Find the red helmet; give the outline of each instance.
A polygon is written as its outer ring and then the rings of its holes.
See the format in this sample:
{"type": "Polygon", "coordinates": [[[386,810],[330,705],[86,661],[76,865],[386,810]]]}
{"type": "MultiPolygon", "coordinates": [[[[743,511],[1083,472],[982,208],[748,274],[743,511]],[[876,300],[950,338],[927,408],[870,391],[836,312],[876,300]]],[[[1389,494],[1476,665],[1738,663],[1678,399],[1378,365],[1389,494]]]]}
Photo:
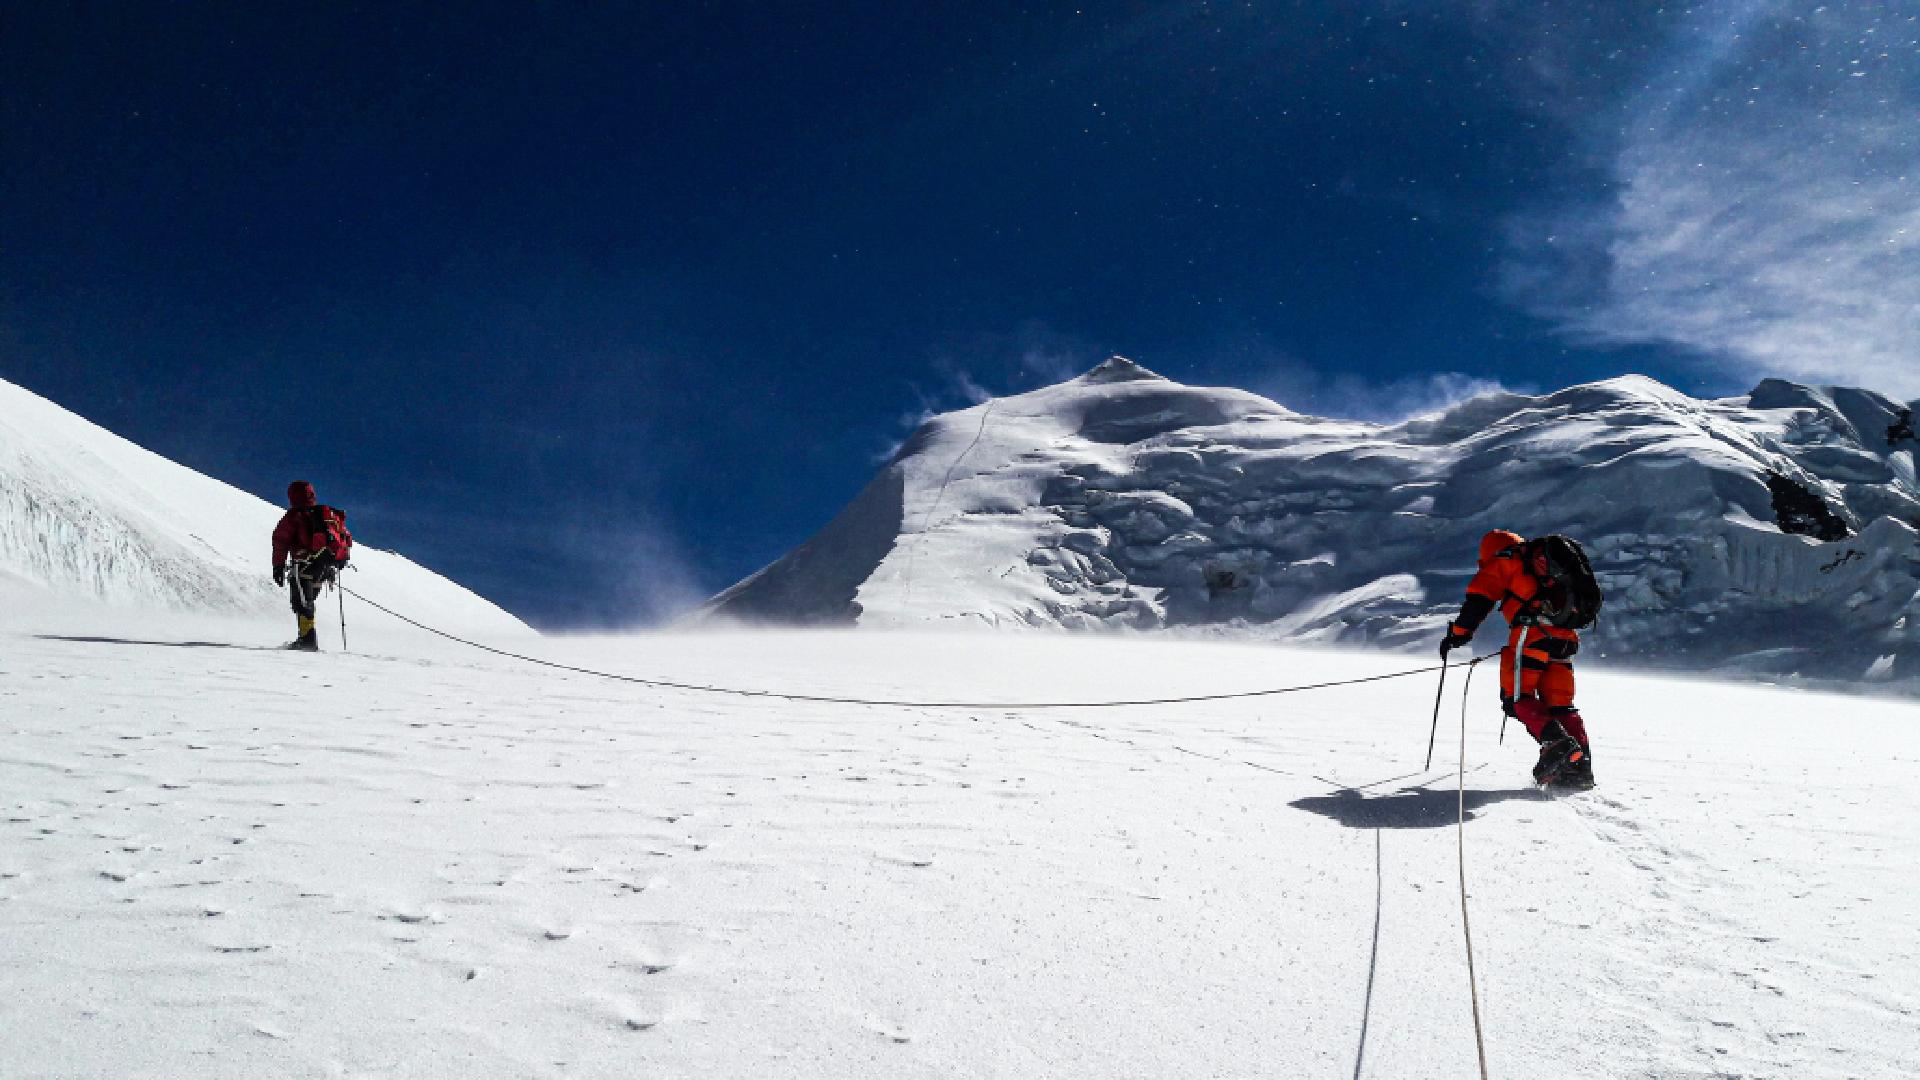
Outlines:
{"type": "Polygon", "coordinates": [[[1497,530],[1486,533],[1480,542],[1478,560],[1483,566],[1506,550],[1524,543],[1524,539],[1517,534],[1506,530],[1497,530]]]}
{"type": "Polygon", "coordinates": [[[287,496],[290,507],[296,509],[310,508],[317,505],[317,496],[313,485],[306,481],[295,481],[288,486],[287,496]]]}

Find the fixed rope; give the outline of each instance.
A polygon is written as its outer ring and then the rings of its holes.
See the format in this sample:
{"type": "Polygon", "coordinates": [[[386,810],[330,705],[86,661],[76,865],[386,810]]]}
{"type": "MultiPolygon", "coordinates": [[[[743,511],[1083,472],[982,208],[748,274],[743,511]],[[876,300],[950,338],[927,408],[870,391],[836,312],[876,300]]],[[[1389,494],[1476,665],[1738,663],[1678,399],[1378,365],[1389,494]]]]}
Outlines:
{"type": "Polygon", "coordinates": [[[799,702],[909,708],[941,708],[1019,711],[1076,708],[1108,708],[1198,703],[1263,697],[1370,683],[1425,674],[1437,670],[1437,665],[1390,673],[1283,687],[1210,694],[1083,702],[1005,702],[942,700],[926,701],[848,697],[703,685],[626,675],[560,663],[502,649],[466,639],[415,620],[341,585],[341,590],[373,608],[431,634],[485,652],[552,669],[658,688],[738,697],[780,699],[799,702]]]}

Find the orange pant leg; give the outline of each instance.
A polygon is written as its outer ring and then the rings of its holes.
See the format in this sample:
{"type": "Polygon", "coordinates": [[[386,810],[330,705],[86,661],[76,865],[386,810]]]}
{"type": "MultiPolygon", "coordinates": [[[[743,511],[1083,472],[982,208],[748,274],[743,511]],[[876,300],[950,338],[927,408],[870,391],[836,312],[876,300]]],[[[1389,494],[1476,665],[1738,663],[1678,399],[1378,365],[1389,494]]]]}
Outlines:
{"type": "Polygon", "coordinates": [[[1541,675],[1538,681],[1540,698],[1550,708],[1572,708],[1574,703],[1575,680],[1571,664],[1563,661],[1552,662],[1541,675]]]}
{"type": "Polygon", "coordinates": [[[1512,635],[1501,653],[1501,692],[1518,698],[1533,695],[1539,691],[1541,677],[1550,663],[1549,655],[1541,647],[1544,636],[1539,629],[1529,627],[1519,649],[1519,680],[1516,694],[1515,671],[1515,651],[1512,635]]]}
{"type": "Polygon", "coordinates": [[[1574,691],[1574,677],[1570,662],[1554,657],[1559,648],[1555,640],[1573,636],[1565,633],[1551,633],[1538,627],[1528,627],[1519,649],[1519,683],[1515,694],[1515,652],[1511,639],[1501,653],[1501,693],[1518,697],[1539,696],[1548,707],[1572,707],[1574,691]]]}

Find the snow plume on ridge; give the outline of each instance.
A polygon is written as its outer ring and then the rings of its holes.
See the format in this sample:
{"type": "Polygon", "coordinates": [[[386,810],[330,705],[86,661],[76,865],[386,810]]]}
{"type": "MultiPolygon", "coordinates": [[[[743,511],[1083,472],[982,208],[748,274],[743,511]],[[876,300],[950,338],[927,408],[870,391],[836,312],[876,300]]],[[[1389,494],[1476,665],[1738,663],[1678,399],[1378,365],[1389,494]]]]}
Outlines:
{"type": "Polygon", "coordinates": [[[1451,371],[1392,379],[1372,379],[1351,373],[1329,374],[1310,366],[1289,361],[1275,362],[1255,384],[1256,390],[1287,406],[1319,415],[1383,423],[1393,423],[1444,410],[1484,395],[1523,392],[1492,379],[1451,371]]]}
{"type": "Polygon", "coordinates": [[[635,629],[660,625],[697,606],[710,595],[685,548],[673,535],[654,525],[642,514],[617,522],[591,521],[560,529],[560,550],[591,570],[592,579],[605,582],[605,594],[596,606],[595,628],[613,630],[635,629]]]}
{"type": "Polygon", "coordinates": [[[1586,136],[1612,186],[1606,201],[1518,215],[1509,228],[1516,258],[1506,277],[1511,294],[1583,339],[1611,343],[1667,343],[1705,354],[1743,379],[1770,373],[1920,394],[1920,361],[1912,347],[1920,328],[1920,141],[1911,137],[1920,84],[1913,61],[1920,35],[1910,4],[1843,3],[1815,7],[1741,0],[1670,15],[1674,28],[1642,61],[1645,77],[1611,107],[1590,109],[1586,136]]]}
{"type": "Polygon", "coordinates": [[[1038,320],[1026,320],[1009,332],[980,335],[935,349],[930,365],[941,381],[933,391],[921,393],[934,414],[952,408],[956,403],[979,404],[999,394],[1016,393],[1071,379],[1108,354],[1099,347],[1074,336],[1056,331],[1038,320]]]}
{"type": "Polygon", "coordinates": [[[1344,374],[1328,378],[1324,392],[1316,397],[1314,410],[1331,416],[1383,422],[1394,422],[1443,411],[1481,396],[1517,392],[1499,381],[1457,372],[1442,372],[1429,375],[1382,381],[1344,374]]]}
{"type": "Polygon", "coordinates": [[[939,415],[959,407],[979,405],[1004,394],[1018,393],[1071,379],[1109,354],[1079,338],[1058,332],[1038,320],[1027,320],[1008,333],[978,335],[936,348],[927,364],[935,378],[931,386],[915,382],[912,388],[919,406],[899,415],[896,435],[877,448],[871,456],[876,464],[891,460],[914,432],[939,415]]]}

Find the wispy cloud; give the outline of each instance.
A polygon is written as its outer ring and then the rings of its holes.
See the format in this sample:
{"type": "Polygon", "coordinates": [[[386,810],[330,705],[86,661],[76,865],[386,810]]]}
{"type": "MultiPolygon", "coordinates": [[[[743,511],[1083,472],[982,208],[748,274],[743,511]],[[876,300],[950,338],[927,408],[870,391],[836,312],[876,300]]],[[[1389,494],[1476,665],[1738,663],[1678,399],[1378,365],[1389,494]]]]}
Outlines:
{"type": "Polygon", "coordinates": [[[1514,256],[1505,279],[1512,296],[1557,320],[1575,337],[1605,343],[1667,343],[1695,351],[1734,378],[1769,375],[1866,385],[1908,395],[1920,393],[1920,137],[1914,136],[1920,107],[1920,9],[1909,3],[1788,4],[1771,0],[1734,0],[1667,15],[1673,24],[1641,62],[1642,78],[1621,89],[1612,107],[1589,109],[1586,134],[1612,184],[1601,202],[1545,208],[1514,217],[1508,234],[1514,256]]]}

